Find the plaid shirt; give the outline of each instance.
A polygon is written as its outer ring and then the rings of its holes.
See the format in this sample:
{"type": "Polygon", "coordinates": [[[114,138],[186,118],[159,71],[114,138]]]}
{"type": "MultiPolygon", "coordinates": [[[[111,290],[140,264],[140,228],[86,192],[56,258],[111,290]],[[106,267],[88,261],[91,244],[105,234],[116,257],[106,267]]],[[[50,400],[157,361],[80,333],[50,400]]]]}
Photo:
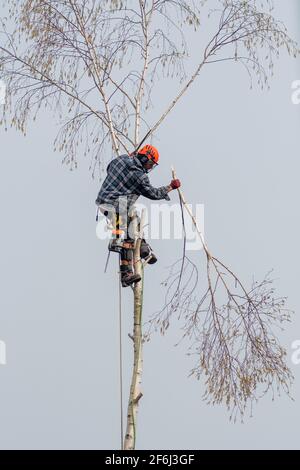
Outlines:
{"type": "Polygon", "coordinates": [[[168,186],[164,186],[159,188],[155,188],[151,184],[148,176],[140,161],[134,156],[123,155],[113,159],[107,167],[107,174],[96,200],[96,205],[101,205],[106,204],[114,206],[120,213],[120,206],[125,202],[127,210],[134,204],[140,195],[153,200],[159,200],[163,199],[170,200],[168,193],[168,186]]]}

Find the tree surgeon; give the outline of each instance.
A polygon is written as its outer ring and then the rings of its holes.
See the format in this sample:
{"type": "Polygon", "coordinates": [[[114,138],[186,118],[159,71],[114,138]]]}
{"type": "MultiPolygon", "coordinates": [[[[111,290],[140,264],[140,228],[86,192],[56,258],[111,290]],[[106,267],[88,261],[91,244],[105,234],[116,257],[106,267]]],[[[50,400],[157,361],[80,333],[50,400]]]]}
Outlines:
{"type": "MultiPolygon", "coordinates": [[[[140,195],[152,200],[170,200],[168,193],[173,190],[177,189],[182,185],[178,179],[173,179],[169,185],[156,188],[151,185],[148,174],[153,169],[159,164],[159,153],[157,149],[150,145],[146,145],[136,153],[128,155],[127,154],[114,158],[107,167],[107,175],[103,183],[96,200],[99,209],[107,218],[112,227],[112,238],[109,245],[109,250],[120,254],[120,266],[122,287],[127,287],[142,280],[140,275],[134,273],[133,261],[134,239],[134,234],[132,230],[132,221],[137,215],[134,210],[134,204],[140,195]]],[[[149,264],[155,264],[157,259],[149,244],[143,239],[141,246],[141,258],[148,260],[149,264]]]]}

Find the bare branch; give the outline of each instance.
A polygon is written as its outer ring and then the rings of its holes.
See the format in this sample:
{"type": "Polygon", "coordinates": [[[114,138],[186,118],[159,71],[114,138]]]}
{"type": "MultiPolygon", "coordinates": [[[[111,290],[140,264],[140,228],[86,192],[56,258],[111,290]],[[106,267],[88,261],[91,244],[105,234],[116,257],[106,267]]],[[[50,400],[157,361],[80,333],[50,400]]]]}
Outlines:
{"type": "Polygon", "coordinates": [[[165,284],[167,288],[166,302],[164,308],[149,320],[147,338],[158,328],[163,335],[169,327],[172,315],[176,314],[178,318],[183,320],[183,334],[181,340],[190,339],[189,354],[197,356],[197,361],[190,374],[199,379],[204,377],[206,389],[203,397],[209,404],[225,404],[230,412],[230,418],[236,420],[239,415],[243,419],[246,409],[252,410],[252,405],[262,396],[270,391],[274,400],[275,393],[284,392],[288,394],[294,377],[286,363],[286,351],[280,344],[274,330],[282,327],[284,323],[290,321],[292,312],[285,307],[286,298],[275,298],[274,282],[270,277],[270,273],[260,282],[254,281],[250,289],[246,288],[235,273],[222,262],[210,253],[195,219],[186,202],[183,193],[178,190],[182,206],[191,218],[201,240],[206,256],[206,285],[199,299],[197,293],[198,287],[198,270],[195,264],[193,270],[186,277],[187,258],[184,252],[184,268],[174,273],[172,268],[165,284]]]}

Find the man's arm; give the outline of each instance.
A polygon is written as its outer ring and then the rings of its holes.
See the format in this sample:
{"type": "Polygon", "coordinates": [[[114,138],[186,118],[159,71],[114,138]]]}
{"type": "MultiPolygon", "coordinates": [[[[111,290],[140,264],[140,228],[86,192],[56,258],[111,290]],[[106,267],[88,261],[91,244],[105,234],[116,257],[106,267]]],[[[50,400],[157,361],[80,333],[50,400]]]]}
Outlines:
{"type": "Polygon", "coordinates": [[[157,188],[153,187],[150,182],[149,177],[145,173],[138,177],[138,187],[140,194],[149,199],[154,200],[159,200],[163,199],[170,200],[170,198],[168,195],[169,192],[181,186],[179,180],[172,181],[170,185],[164,186],[157,188]],[[174,187],[174,181],[178,181],[178,183],[176,183],[174,187]]]}

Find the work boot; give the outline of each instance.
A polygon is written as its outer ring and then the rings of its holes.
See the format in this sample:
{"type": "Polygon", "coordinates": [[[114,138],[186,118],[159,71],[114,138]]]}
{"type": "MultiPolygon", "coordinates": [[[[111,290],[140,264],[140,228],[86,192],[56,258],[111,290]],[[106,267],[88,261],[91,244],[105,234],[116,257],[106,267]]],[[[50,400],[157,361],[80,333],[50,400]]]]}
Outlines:
{"type": "Polygon", "coordinates": [[[141,281],[141,276],[130,271],[126,271],[121,274],[121,279],[122,287],[127,287],[133,284],[134,283],[141,281]]]}
{"type": "Polygon", "coordinates": [[[152,249],[148,243],[144,240],[142,240],[140,252],[140,255],[142,259],[146,259],[149,258],[148,264],[154,264],[157,262],[157,258],[155,254],[153,253],[152,249]]]}

